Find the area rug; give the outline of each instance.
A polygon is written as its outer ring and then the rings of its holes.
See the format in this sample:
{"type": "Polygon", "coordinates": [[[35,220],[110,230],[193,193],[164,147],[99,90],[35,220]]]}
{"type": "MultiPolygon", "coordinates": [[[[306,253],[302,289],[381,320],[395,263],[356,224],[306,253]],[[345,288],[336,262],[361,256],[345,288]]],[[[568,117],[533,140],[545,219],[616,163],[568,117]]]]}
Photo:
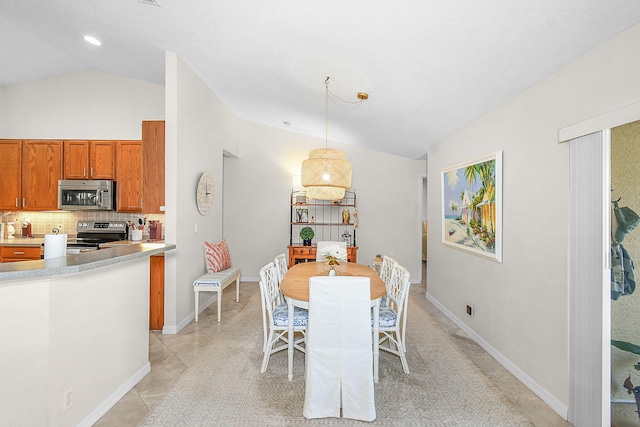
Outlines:
{"type": "MultiPolygon", "coordinates": [[[[288,426],[311,425],[361,425],[369,423],[345,419],[331,418],[308,420],[302,416],[304,396],[304,356],[296,352],[294,360],[294,381],[287,380],[287,353],[283,351],[272,356],[266,374],[260,374],[262,358],[262,332],[260,294],[255,294],[245,308],[223,327],[214,346],[202,355],[183,375],[177,383],[142,421],[138,426],[288,426]]],[[[458,347],[424,310],[410,296],[407,336],[407,357],[411,374],[404,374],[398,357],[381,351],[379,369],[380,379],[375,388],[377,419],[372,423],[381,426],[509,426],[532,426],[524,416],[458,347]]]]}

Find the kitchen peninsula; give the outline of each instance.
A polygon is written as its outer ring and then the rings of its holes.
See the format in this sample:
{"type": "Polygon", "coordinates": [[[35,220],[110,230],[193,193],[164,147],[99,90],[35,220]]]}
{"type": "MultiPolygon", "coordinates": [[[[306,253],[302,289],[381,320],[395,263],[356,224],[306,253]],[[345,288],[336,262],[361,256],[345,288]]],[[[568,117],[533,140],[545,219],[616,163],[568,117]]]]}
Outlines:
{"type": "Polygon", "coordinates": [[[4,326],[0,334],[0,382],[4,385],[0,392],[3,409],[0,413],[0,425],[92,425],[150,371],[149,354],[149,258],[175,249],[175,244],[143,243],[103,249],[65,257],[0,264],[0,321],[4,326]]]}

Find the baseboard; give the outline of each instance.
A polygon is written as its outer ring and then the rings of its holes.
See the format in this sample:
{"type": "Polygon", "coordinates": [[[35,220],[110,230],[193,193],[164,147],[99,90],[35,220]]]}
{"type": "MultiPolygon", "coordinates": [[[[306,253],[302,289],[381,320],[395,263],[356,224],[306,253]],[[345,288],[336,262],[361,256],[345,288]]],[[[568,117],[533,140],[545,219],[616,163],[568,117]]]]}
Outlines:
{"type": "MultiPolygon", "coordinates": [[[[195,311],[189,314],[189,315],[176,325],[164,325],[162,331],[163,334],[177,334],[181,330],[192,322],[195,318],[195,311]]],[[[201,302],[199,305],[199,314],[217,300],[217,292],[208,292],[206,293],[200,292],[201,298],[201,302]],[[210,297],[202,300],[202,296],[207,295],[210,297]]]]}
{"type": "Polygon", "coordinates": [[[150,362],[148,362],[119,387],[104,401],[79,423],[76,425],[82,427],[90,427],[93,425],[105,414],[121,399],[142,380],[145,376],[151,372],[150,362]]]}
{"type": "Polygon", "coordinates": [[[431,302],[448,318],[452,321],[474,341],[495,359],[516,378],[541,399],[560,416],[567,421],[568,415],[568,407],[555,397],[502,354],[494,348],[480,336],[477,334],[456,316],[428,293],[427,292],[426,297],[431,302]]]}

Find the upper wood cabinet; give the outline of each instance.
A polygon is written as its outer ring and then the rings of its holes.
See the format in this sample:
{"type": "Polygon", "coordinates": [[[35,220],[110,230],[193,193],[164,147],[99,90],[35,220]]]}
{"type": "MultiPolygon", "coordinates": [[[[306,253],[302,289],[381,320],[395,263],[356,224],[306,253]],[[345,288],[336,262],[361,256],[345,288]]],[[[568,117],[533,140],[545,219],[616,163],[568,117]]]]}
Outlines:
{"type": "Polygon", "coordinates": [[[21,195],[22,201],[20,209],[34,211],[58,209],[58,180],[62,179],[62,167],[63,143],[59,140],[23,140],[22,146],[21,195]]]}
{"type": "Polygon", "coordinates": [[[143,175],[142,148],[142,141],[138,140],[136,141],[116,141],[116,205],[117,212],[143,212],[143,192],[142,179],[143,175]]]}
{"type": "Polygon", "coordinates": [[[64,140],[64,179],[114,179],[115,175],[115,141],[96,141],[64,140]]]}
{"type": "Polygon", "coordinates": [[[142,128],[143,170],[143,206],[144,212],[153,214],[164,213],[165,195],[165,121],[142,121],[142,128]]]}
{"type": "Polygon", "coordinates": [[[2,174],[0,181],[0,211],[5,210],[12,210],[20,208],[22,200],[21,191],[21,170],[22,140],[0,140],[0,170],[2,174]]]}

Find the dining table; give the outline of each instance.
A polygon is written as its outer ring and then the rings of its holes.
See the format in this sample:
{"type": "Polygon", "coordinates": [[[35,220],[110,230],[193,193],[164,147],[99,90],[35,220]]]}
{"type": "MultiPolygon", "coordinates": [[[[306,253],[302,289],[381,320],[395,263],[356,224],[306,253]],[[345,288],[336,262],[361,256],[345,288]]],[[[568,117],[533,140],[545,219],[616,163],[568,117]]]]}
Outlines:
{"type": "MultiPolygon", "coordinates": [[[[328,276],[329,266],[324,262],[304,262],[294,265],[288,269],[282,280],[280,287],[282,294],[287,297],[288,309],[288,319],[294,319],[294,307],[309,308],[309,278],[315,276],[328,276]]],[[[367,265],[347,262],[342,262],[334,267],[338,278],[342,276],[351,276],[368,277],[370,281],[370,294],[373,310],[373,369],[374,381],[378,382],[378,367],[379,349],[378,345],[379,333],[379,307],[381,298],[386,294],[385,284],[376,271],[367,265]]],[[[294,329],[292,320],[290,320],[288,334],[288,379],[293,380],[294,329]]]]}

